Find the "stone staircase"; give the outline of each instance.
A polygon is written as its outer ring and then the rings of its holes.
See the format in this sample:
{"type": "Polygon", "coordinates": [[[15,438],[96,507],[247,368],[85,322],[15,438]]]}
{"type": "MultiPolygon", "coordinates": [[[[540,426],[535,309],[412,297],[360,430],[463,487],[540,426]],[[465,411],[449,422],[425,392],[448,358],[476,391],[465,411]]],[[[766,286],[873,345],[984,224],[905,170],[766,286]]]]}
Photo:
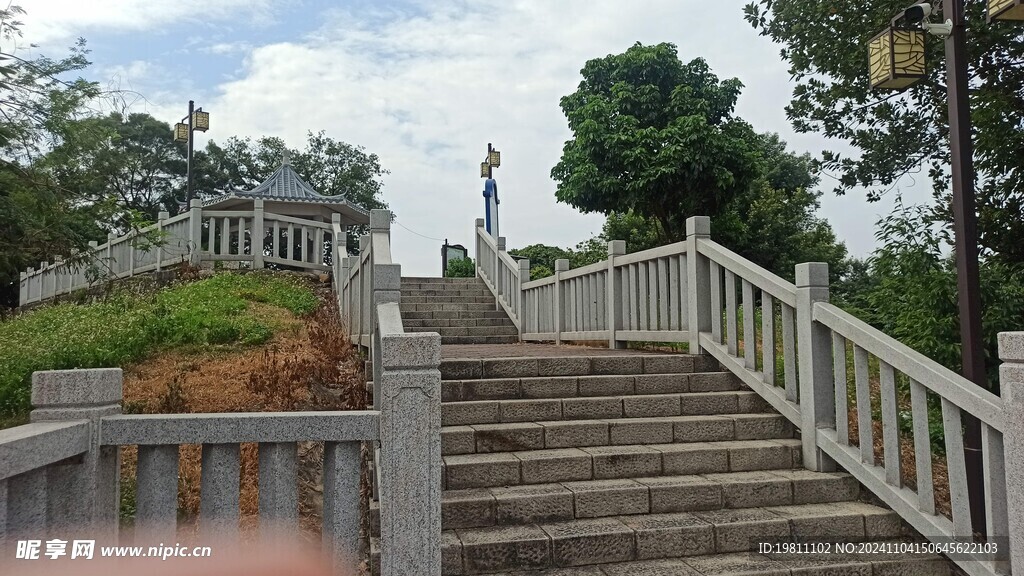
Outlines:
{"type": "MultiPolygon", "coordinates": [[[[771,555],[757,553],[759,542],[902,542],[916,538],[893,511],[862,500],[860,483],[846,473],[816,473],[802,469],[800,440],[789,422],[709,357],[550,346],[553,356],[485,358],[494,347],[481,347],[475,358],[442,358],[442,574],[449,575],[508,573],[595,576],[644,575],[717,576],[750,574],[885,575],[950,575],[949,563],[942,557],[880,553],[771,555]]],[[[444,338],[485,338],[443,332],[463,325],[437,322],[492,320],[493,303],[485,310],[410,307],[451,305],[409,302],[404,298],[480,298],[477,281],[403,280],[403,318],[415,328],[440,332],[444,338]]],[[[378,573],[379,506],[371,501],[371,568],[378,573]]],[[[524,347],[510,346],[506,356],[524,347]]]]}
{"type": "Polygon", "coordinates": [[[518,342],[518,330],[504,311],[496,308],[495,299],[483,282],[477,278],[422,278],[408,277],[401,280],[401,311],[406,332],[437,332],[442,336],[442,344],[504,344],[518,342]]]}

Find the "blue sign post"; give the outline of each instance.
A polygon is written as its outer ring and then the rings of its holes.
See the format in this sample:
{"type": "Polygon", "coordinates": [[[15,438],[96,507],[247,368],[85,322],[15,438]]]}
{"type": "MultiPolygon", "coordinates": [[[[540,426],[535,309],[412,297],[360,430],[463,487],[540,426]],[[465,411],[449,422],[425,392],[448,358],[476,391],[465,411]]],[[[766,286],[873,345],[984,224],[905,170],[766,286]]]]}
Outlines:
{"type": "Polygon", "coordinates": [[[485,211],[485,226],[487,231],[493,238],[497,239],[499,235],[498,224],[498,205],[500,203],[496,181],[493,177],[493,168],[500,167],[500,152],[494,149],[489,142],[487,159],[481,163],[481,177],[486,178],[483,192],[485,211]]]}

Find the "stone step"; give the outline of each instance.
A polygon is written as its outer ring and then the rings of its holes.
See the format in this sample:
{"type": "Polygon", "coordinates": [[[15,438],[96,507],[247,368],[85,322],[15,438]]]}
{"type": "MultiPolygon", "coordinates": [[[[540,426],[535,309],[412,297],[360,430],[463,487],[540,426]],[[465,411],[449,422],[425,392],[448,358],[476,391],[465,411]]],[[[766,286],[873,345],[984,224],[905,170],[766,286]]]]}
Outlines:
{"type": "Polygon", "coordinates": [[[740,390],[721,392],[690,392],[673,394],[623,395],[600,397],[558,398],[517,400],[494,400],[451,402],[442,403],[441,409],[443,426],[521,422],[591,420],[677,416],[763,413],[772,412],[770,405],[754,392],[740,390]]]}
{"type": "Polygon", "coordinates": [[[414,277],[402,276],[401,281],[402,285],[408,284],[425,283],[461,284],[474,284],[478,283],[483,285],[483,281],[479,278],[473,277],[468,278],[454,277],[414,277]]]}
{"type": "Polygon", "coordinates": [[[428,319],[508,319],[507,314],[502,310],[494,310],[493,306],[486,310],[465,310],[461,311],[457,310],[437,311],[402,311],[401,315],[403,319],[417,320],[428,319]]]}
{"type": "Polygon", "coordinates": [[[401,313],[410,312],[425,312],[448,311],[492,311],[496,308],[494,302],[488,303],[407,303],[403,301],[399,304],[401,313]]]}
{"type": "Polygon", "coordinates": [[[773,439],[769,440],[745,440],[643,445],[605,446],[454,455],[443,456],[442,473],[443,488],[452,490],[611,479],[791,469],[802,465],[800,439],[773,439]]]}
{"type": "Polygon", "coordinates": [[[580,421],[555,421],[449,426],[442,427],[442,454],[447,455],[604,446],[707,442],[737,440],[763,440],[793,438],[794,428],[783,416],[776,414],[730,414],[616,419],[580,421]]]}
{"type": "Polygon", "coordinates": [[[411,328],[418,327],[445,328],[443,327],[515,327],[514,323],[506,317],[502,318],[466,318],[444,319],[437,318],[417,319],[411,319],[403,317],[403,325],[407,330],[411,328]]]}
{"type": "Polygon", "coordinates": [[[465,401],[587,397],[637,394],[661,394],[695,392],[734,391],[744,389],[739,379],[729,372],[702,372],[696,373],[629,375],[598,375],[448,380],[442,380],[442,402],[465,401]]]}
{"type": "Polygon", "coordinates": [[[489,304],[493,305],[495,301],[493,296],[407,296],[402,293],[401,300],[402,304],[448,303],[485,304],[489,304]]]}
{"type": "Polygon", "coordinates": [[[430,288],[407,288],[402,285],[401,292],[401,297],[414,296],[485,296],[494,301],[495,295],[491,293],[489,288],[482,286],[478,288],[470,286],[464,286],[456,283],[453,287],[439,290],[435,290],[430,288]]]}
{"type": "Polygon", "coordinates": [[[438,332],[442,337],[447,336],[516,336],[516,341],[518,341],[519,330],[514,325],[510,326],[489,326],[467,327],[429,326],[405,326],[405,332],[438,332]]]}
{"type": "Polygon", "coordinates": [[[441,341],[442,345],[449,344],[489,344],[493,345],[500,344],[514,344],[519,342],[518,334],[514,336],[508,335],[503,336],[442,336],[441,341]]]}
{"type": "MultiPolygon", "coordinates": [[[[442,575],[463,575],[592,566],[589,571],[561,571],[557,574],[632,575],[637,574],[682,574],[688,576],[735,574],[792,574],[788,567],[779,568],[780,572],[767,571],[772,560],[754,553],[761,542],[791,542],[824,541],[849,543],[899,540],[903,538],[902,522],[892,511],[861,502],[832,503],[733,509],[597,518],[523,525],[442,530],[442,575]],[[662,559],[683,559],[687,568],[677,567],[671,571],[608,572],[617,563],[662,559]],[[732,562],[744,572],[729,571],[728,562],[732,562]]],[[[371,539],[371,565],[379,565],[379,539],[371,539]]],[[[870,562],[886,562],[892,555],[878,554],[870,562]]],[[[940,566],[941,557],[929,556],[924,560],[940,566]]],[[[834,571],[826,574],[865,574],[861,572],[834,571]]],[[[801,562],[801,555],[788,555],[795,562],[801,562]]],[[[940,570],[916,574],[949,574],[940,570]]],[[[892,574],[905,572],[870,572],[866,574],[892,574]]],[[[820,561],[838,556],[821,554],[820,561]]]]}
{"type": "Polygon", "coordinates": [[[442,360],[440,369],[443,380],[455,380],[565,376],[658,374],[675,374],[724,370],[717,361],[708,356],[677,354],[625,354],[619,355],[570,356],[562,357],[524,357],[481,359],[468,359],[446,358],[442,360]]]}
{"type": "MultiPolygon", "coordinates": [[[[442,492],[442,529],[452,529],[567,521],[578,519],[625,515],[670,513],[852,501],[860,494],[860,484],[847,473],[821,473],[804,470],[786,470],[766,472],[748,472],[555,483],[513,487],[450,490],[442,492]]],[[[371,534],[379,536],[379,503],[370,501],[371,534]]]]}

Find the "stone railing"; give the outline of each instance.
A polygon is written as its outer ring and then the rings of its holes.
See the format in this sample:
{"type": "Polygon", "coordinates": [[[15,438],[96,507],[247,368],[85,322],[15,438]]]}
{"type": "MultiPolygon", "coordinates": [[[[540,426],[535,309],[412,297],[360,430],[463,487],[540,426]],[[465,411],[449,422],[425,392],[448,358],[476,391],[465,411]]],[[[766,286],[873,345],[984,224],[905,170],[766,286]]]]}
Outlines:
{"type": "Polygon", "coordinates": [[[20,274],[20,305],[35,303],[91,286],[97,278],[124,278],[169,267],[186,262],[196,265],[206,262],[224,262],[233,267],[244,261],[253,268],[262,268],[269,263],[310,270],[327,271],[331,268],[325,257],[325,245],[334,245],[334,238],[346,238],[338,214],[332,223],[297,218],[263,211],[263,199],[255,199],[253,211],[228,211],[204,209],[200,200],[193,200],[189,211],[170,218],[167,212],[160,212],[157,223],[119,237],[110,234],[105,244],[90,243],[89,252],[64,260],[58,257],[55,263],[42,262],[38,269],[30,269],[20,274]],[[253,239],[262,238],[262,250],[253,250],[253,239]]]}
{"type": "MultiPolygon", "coordinates": [[[[1024,484],[1007,482],[1006,463],[1024,460],[1024,333],[1002,334],[1003,398],[996,396],[828,303],[828,265],[812,262],[796,266],[796,284],[789,283],[710,240],[710,219],[698,216],[687,220],[686,241],[627,255],[624,241],[609,241],[608,260],[570,271],[568,260],[556,260],[554,276],[522,284],[490,281],[494,276],[512,276],[512,268],[500,259],[505,244],[478,233],[478,273],[500,301],[520,303],[516,320],[524,341],[608,340],[610,347],[621,348],[629,341],[687,343],[689,352],[711,355],[802,430],[804,466],[813,470],[832,471],[838,463],[922,534],[938,542],[979,542],[972,531],[961,418],[964,412],[982,421],[984,494],[988,541],[999,546],[998,554],[958,554],[951,557],[971,576],[1008,575],[1011,561],[1024,570],[1024,484]],[[935,512],[928,404],[929,395],[941,402],[952,519],[935,512]],[[913,441],[918,489],[902,484],[900,438],[913,441]],[[881,406],[882,462],[875,462],[871,401],[881,406]],[[897,386],[910,391],[910,433],[898,424],[909,415],[898,406],[897,386]],[[856,408],[859,438],[856,447],[848,442],[848,410],[856,408]],[[879,392],[871,393],[871,379],[877,379],[879,392]],[[852,357],[853,373],[848,379],[847,364],[852,357]]],[[[514,278],[529,276],[527,268],[514,278]]]]}
{"type": "MultiPolygon", "coordinates": [[[[391,211],[370,210],[370,234],[359,237],[360,255],[345,257],[342,244],[335,248],[334,286],[344,324],[352,342],[371,351],[374,409],[382,410],[380,450],[374,453],[375,492],[380,500],[382,520],[386,515],[394,528],[390,534],[381,533],[382,550],[393,550],[390,556],[381,555],[382,574],[440,574],[441,509],[440,504],[441,475],[440,406],[440,336],[436,333],[405,333],[400,311],[401,265],[392,262],[390,246],[391,211]],[[416,445],[416,449],[388,450],[388,439],[404,448],[416,445]],[[385,412],[383,406],[394,406],[393,410],[385,412]]],[[[341,229],[336,221],[335,233],[341,229]]]]}
{"type": "Polygon", "coordinates": [[[523,279],[529,281],[529,260],[519,260],[518,262],[507,254],[504,236],[496,240],[486,232],[484,219],[477,219],[475,223],[476,237],[476,267],[478,275],[496,296],[497,309],[503,309],[522,334],[523,328],[521,317],[523,279]]]}

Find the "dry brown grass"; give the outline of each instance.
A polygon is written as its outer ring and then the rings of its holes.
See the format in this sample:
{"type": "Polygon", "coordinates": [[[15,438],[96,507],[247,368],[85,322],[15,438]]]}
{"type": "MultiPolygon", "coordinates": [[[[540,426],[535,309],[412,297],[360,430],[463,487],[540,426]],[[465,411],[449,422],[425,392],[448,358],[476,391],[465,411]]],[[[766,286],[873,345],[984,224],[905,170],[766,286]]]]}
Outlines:
{"type": "MultiPolygon", "coordinates": [[[[342,331],[336,305],[328,290],[320,289],[321,304],[314,313],[304,318],[296,318],[285,310],[265,305],[252,305],[249,310],[279,327],[276,336],[264,346],[245,348],[229,347],[168,351],[126,369],[124,387],[125,406],[131,411],[150,413],[194,413],[364,409],[367,405],[361,358],[342,331]]],[[[322,442],[299,443],[299,493],[302,534],[307,541],[319,541],[322,504],[322,442]]],[[[194,530],[199,513],[201,476],[201,445],[186,445],[179,448],[179,523],[186,535],[194,530]]],[[[242,533],[247,540],[251,538],[258,523],[258,445],[241,444],[240,507],[242,533]]],[[[137,457],[136,447],[124,447],[122,451],[122,482],[134,486],[137,457]]]]}

